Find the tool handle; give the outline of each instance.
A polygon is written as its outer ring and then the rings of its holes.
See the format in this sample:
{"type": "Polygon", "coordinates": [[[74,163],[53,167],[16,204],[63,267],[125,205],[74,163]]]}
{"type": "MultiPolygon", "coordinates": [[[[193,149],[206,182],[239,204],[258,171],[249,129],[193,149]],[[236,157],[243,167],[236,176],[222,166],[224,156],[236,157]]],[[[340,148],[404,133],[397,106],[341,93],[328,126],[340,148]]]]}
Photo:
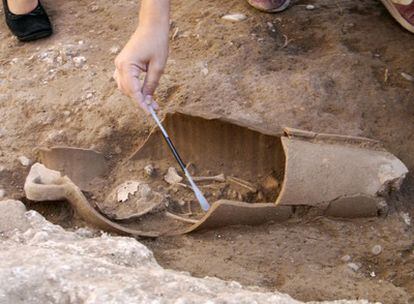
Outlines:
{"type": "Polygon", "coordinates": [[[186,167],[179,154],[171,140],[168,135],[168,134],[161,123],[161,121],[159,119],[152,106],[150,106],[148,107],[151,114],[156,122],[158,126],[161,130],[164,138],[167,144],[172,152],[174,156],[181,168],[184,173],[186,173],[186,167]]]}

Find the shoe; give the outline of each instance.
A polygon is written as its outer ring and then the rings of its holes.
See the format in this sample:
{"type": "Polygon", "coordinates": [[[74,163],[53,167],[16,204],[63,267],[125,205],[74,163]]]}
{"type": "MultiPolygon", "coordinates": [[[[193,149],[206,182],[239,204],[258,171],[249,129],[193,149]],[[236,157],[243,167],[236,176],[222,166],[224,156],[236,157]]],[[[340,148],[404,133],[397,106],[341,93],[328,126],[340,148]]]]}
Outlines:
{"type": "Polygon", "coordinates": [[[280,12],[284,10],[289,6],[290,2],[290,0],[247,0],[248,3],[255,8],[262,11],[270,13],[280,12]]]}
{"type": "Polygon", "coordinates": [[[7,0],[3,0],[3,4],[6,22],[10,30],[19,40],[24,42],[31,41],[50,36],[52,33],[52,27],[48,16],[46,12],[42,6],[40,2],[34,10],[26,14],[17,15],[11,12],[8,6],[7,0]]]}
{"type": "Polygon", "coordinates": [[[385,6],[390,13],[399,24],[412,33],[414,33],[414,0],[380,0],[385,6]]]}

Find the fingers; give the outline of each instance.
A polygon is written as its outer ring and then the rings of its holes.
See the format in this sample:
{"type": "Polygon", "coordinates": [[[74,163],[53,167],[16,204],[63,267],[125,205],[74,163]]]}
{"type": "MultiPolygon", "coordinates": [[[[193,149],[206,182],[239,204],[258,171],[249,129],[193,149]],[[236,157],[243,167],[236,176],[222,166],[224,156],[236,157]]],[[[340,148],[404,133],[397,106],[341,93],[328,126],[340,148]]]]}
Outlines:
{"type": "Polygon", "coordinates": [[[146,97],[147,95],[151,96],[153,95],[158,85],[160,79],[163,73],[164,67],[163,65],[155,62],[151,62],[148,67],[142,90],[142,92],[146,97]]]}
{"type": "Polygon", "coordinates": [[[149,113],[148,108],[145,102],[141,84],[139,77],[141,73],[141,69],[137,66],[131,65],[133,66],[126,66],[117,64],[113,77],[115,80],[120,91],[134,100],[137,101],[140,106],[145,112],[149,113]]]}
{"type": "Polygon", "coordinates": [[[142,86],[139,78],[140,74],[145,71],[137,65],[130,65],[116,64],[116,68],[113,77],[117,84],[119,90],[124,94],[134,99],[147,114],[149,114],[149,105],[155,109],[158,109],[158,104],[154,101],[152,96],[157,87],[163,71],[163,65],[151,64],[146,72],[146,75],[142,86]]]}

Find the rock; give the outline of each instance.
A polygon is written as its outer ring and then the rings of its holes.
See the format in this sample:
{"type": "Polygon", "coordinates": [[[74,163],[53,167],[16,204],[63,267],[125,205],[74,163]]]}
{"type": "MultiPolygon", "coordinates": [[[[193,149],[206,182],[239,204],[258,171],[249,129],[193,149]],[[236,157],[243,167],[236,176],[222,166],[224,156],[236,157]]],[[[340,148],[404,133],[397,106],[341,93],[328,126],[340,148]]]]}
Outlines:
{"type": "Polygon", "coordinates": [[[183,179],[178,173],[176,169],[173,167],[169,167],[167,173],[164,177],[164,180],[168,183],[172,185],[174,185],[181,182],[183,179]]]}
{"type": "Polygon", "coordinates": [[[237,22],[245,20],[247,17],[247,16],[241,13],[236,13],[232,14],[228,14],[223,16],[222,19],[229,21],[237,22]]]}
{"type": "Polygon", "coordinates": [[[66,139],[66,135],[64,130],[54,130],[49,133],[48,134],[46,140],[49,142],[60,142],[65,140],[66,139]]]}
{"type": "Polygon", "coordinates": [[[360,266],[356,263],[351,262],[346,265],[355,272],[357,272],[360,268],[360,266]]]}
{"type": "Polygon", "coordinates": [[[7,133],[6,129],[2,128],[0,128],[0,138],[6,136],[7,134],[7,133]]]}
{"type": "Polygon", "coordinates": [[[21,164],[22,165],[26,167],[30,165],[31,165],[31,160],[25,156],[20,156],[18,159],[21,164]]]}
{"type": "Polygon", "coordinates": [[[33,228],[23,233],[15,233],[10,238],[2,239],[2,248],[0,252],[0,294],[2,303],[84,303],[94,304],[103,303],[225,303],[301,304],[289,296],[276,291],[266,292],[245,288],[236,282],[228,282],[215,278],[195,278],[184,272],[163,269],[156,261],[151,251],[135,239],[104,234],[97,236],[84,235],[65,230],[47,221],[35,211],[29,211],[26,218],[33,228]]]}
{"type": "Polygon", "coordinates": [[[315,8],[315,6],[311,4],[307,4],[309,5],[306,5],[306,10],[314,10],[315,8]]]}
{"type": "Polygon", "coordinates": [[[25,215],[26,211],[26,207],[22,202],[15,200],[4,200],[0,202],[0,233],[7,232],[16,229],[22,231],[26,231],[30,226],[25,215]]]}
{"type": "Polygon", "coordinates": [[[5,193],[6,194],[4,189],[0,189],[0,199],[3,199],[5,197],[5,193]]]}
{"type": "Polygon", "coordinates": [[[209,71],[207,67],[203,67],[201,70],[201,73],[204,75],[202,76],[207,76],[209,72],[209,71]]]}
{"type": "Polygon", "coordinates": [[[93,5],[90,7],[90,11],[93,12],[97,12],[99,10],[99,6],[97,5],[93,5]]]}
{"type": "Polygon", "coordinates": [[[403,78],[409,81],[414,82],[414,77],[411,75],[404,72],[402,72],[401,75],[403,78]]]}
{"type": "Polygon", "coordinates": [[[410,215],[406,212],[401,212],[400,214],[404,222],[407,226],[410,226],[411,224],[411,220],[410,215]]]}
{"type": "Polygon", "coordinates": [[[373,246],[371,250],[372,254],[377,255],[378,255],[382,252],[382,248],[381,245],[376,245],[374,246],[373,246]]]}
{"type": "Polygon", "coordinates": [[[122,150],[120,146],[116,146],[115,149],[115,153],[117,154],[121,154],[122,152],[122,150]]]}
{"type": "Polygon", "coordinates": [[[345,262],[346,263],[350,261],[351,260],[351,256],[349,255],[345,255],[341,257],[341,261],[345,262]]]}
{"type": "Polygon", "coordinates": [[[153,177],[155,174],[155,169],[152,164],[149,164],[144,167],[144,172],[147,177],[153,177]]]}
{"type": "Polygon", "coordinates": [[[112,46],[110,49],[110,53],[114,55],[118,54],[120,50],[120,47],[118,46],[112,46]]]}
{"type": "Polygon", "coordinates": [[[83,67],[86,62],[86,58],[83,56],[77,56],[72,59],[75,66],[76,67],[80,68],[83,67]]]}

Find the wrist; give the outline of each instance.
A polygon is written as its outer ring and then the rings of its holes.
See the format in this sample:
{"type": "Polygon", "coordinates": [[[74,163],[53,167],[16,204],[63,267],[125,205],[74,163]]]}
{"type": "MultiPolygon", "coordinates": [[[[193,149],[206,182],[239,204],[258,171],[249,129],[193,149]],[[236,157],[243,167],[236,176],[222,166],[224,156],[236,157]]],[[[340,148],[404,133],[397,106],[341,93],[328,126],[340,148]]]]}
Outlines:
{"type": "Polygon", "coordinates": [[[170,4],[170,0],[142,0],[140,12],[139,17],[138,28],[155,28],[164,30],[168,31],[170,22],[169,18],[170,4]]]}

